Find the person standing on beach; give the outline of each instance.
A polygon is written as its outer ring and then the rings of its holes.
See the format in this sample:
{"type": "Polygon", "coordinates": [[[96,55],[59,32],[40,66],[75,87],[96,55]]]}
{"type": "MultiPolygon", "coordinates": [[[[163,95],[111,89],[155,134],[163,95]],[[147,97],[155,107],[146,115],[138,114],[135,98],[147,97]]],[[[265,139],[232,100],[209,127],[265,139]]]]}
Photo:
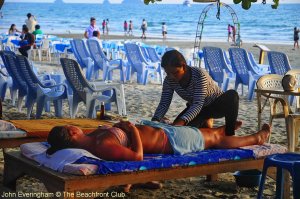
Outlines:
{"type": "Polygon", "coordinates": [[[142,33],[141,39],[142,37],[142,39],[146,39],[146,33],[147,27],[147,23],[145,19],[143,19],[141,27],[142,33]]]}
{"type": "Polygon", "coordinates": [[[296,49],[296,45],[299,50],[299,43],[298,45],[299,38],[299,34],[300,30],[298,29],[296,28],[298,27],[294,27],[294,51],[296,49]]]}
{"type": "Polygon", "coordinates": [[[106,25],[106,21],[104,20],[103,20],[102,24],[103,36],[105,33],[106,25]]]}
{"type": "Polygon", "coordinates": [[[167,27],[164,21],[162,24],[162,33],[163,39],[166,39],[167,29],[167,27]]]}
{"type": "Polygon", "coordinates": [[[84,35],[85,38],[88,39],[92,37],[93,37],[93,33],[94,31],[98,31],[100,36],[100,31],[98,27],[96,25],[96,19],[93,17],[91,17],[90,20],[90,26],[87,28],[86,29],[84,35]]]}
{"type": "Polygon", "coordinates": [[[126,36],[127,35],[128,27],[127,21],[125,20],[123,25],[124,31],[124,35],[126,36]]]}
{"type": "Polygon", "coordinates": [[[133,35],[133,23],[131,19],[129,22],[129,26],[128,35],[131,36],[133,35]]]}
{"type": "Polygon", "coordinates": [[[227,28],[228,30],[228,40],[227,40],[229,43],[230,39],[230,37],[232,41],[233,39],[231,35],[232,33],[232,29],[230,24],[229,23],[227,28]]]}
{"type": "Polygon", "coordinates": [[[167,75],[164,80],[160,102],[152,119],[154,121],[163,121],[164,116],[167,112],[171,103],[174,91],[183,99],[187,101],[187,107],[177,116],[172,125],[191,126],[199,128],[209,127],[213,127],[212,120],[211,118],[220,118],[225,117],[225,135],[230,136],[235,135],[235,125],[237,121],[239,106],[239,98],[238,93],[234,90],[230,90],[223,92],[214,82],[207,72],[199,68],[188,66],[184,57],[178,50],[170,50],[165,53],[162,58],[161,65],[164,69],[167,75]]]}
{"type": "Polygon", "coordinates": [[[109,24],[109,19],[107,17],[106,22],[106,33],[108,36],[109,32],[109,27],[110,29],[109,24]]]}
{"type": "Polygon", "coordinates": [[[28,58],[28,52],[31,48],[32,45],[33,47],[35,40],[35,36],[29,32],[29,30],[27,26],[23,26],[22,31],[22,32],[24,35],[23,39],[20,41],[20,45],[19,52],[24,56],[28,58]]]}
{"type": "Polygon", "coordinates": [[[26,18],[25,23],[28,28],[30,33],[32,33],[35,29],[35,25],[38,23],[35,17],[35,16],[30,13],[27,14],[27,20],[26,18]]]}
{"type": "Polygon", "coordinates": [[[235,43],[236,41],[236,37],[235,39],[236,35],[236,30],[234,25],[231,26],[232,32],[232,42],[235,43]]]}

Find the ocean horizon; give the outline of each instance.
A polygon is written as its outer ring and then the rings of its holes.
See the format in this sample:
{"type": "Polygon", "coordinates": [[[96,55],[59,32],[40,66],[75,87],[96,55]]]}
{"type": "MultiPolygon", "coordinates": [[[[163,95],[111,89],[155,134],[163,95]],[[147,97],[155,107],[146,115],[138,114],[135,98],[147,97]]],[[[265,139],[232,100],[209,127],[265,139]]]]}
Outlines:
{"type": "MultiPolygon", "coordinates": [[[[26,18],[26,14],[30,12],[35,15],[42,30],[45,34],[83,34],[85,30],[89,25],[89,20],[91,16],[96,17],[98,26],[101,31],[101,24],[103,20],[108,18],[110,22],[110,34],[115,35],[123,35],[123,24],[124,20],[132,20],[134,25],[134,36],[141,36],[140,27],[143,19],[146,19],[148,23],[148,36],[161,37],[161,23],[165,22],[167,26],[168,38],[184,40],[194,40],[196,33],[198,21],[202,11],[208,4],[194,4],[190,7],[179,4],[154,4],[144,5],[143,3],[109,4],[89,4],[43,3],[13,3],[5,2],[2,8],[2,12],[3,18],[0,19],[0,33],[6,33],[12,23],[16,24],[18,29],[20,30],[26,18]]],[[[282,4],[275,10],[269,5],[253,4],[249,10],[243,10],[240,5],[230,4],[237,16],[240,24],[240,34],[243,42],[252,42],[281,43],[286,44],[293,43],[293,27],[300,27],[300,4],[282,4]]],[[[225,7],[221,7],[220,20],[216,18],[217,9],[215,5],[207,14],[204,24],[202,37],[202,41],[227,41],[227,24],[233,24],[230,12],[225,7]]]]}

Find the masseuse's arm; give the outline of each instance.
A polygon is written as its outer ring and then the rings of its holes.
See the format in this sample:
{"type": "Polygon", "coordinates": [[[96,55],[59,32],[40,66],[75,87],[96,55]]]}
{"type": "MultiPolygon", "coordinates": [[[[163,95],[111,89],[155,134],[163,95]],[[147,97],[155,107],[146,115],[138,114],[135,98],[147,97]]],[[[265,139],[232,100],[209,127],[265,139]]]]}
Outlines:
{"type": "Polygon", "coordinates": [[[113,126],[120,128],[127,133],[128,136],[130,140],[131,145],[131,149],[124,147],[120,145],[113,146],[113,149],[109,151],[111,151],[111,155],[114,159],[115,160],[120,160],[135,161],[139,161],[143,160],[143,147],[140,136],[139,131],[134,124],[131,123],[127,121],[122,121],[118,123],[113,126]]]}
{"type": "Polygon", "coordinates": [[[168,81],[166,77],[163,84],[163,85],[161,97],[159,104],[157,108],[153,117],[152,116],[152,121],[160,121],[164,116],[167,112],[171,103],[174,91],[170,86],[168,81]]]}

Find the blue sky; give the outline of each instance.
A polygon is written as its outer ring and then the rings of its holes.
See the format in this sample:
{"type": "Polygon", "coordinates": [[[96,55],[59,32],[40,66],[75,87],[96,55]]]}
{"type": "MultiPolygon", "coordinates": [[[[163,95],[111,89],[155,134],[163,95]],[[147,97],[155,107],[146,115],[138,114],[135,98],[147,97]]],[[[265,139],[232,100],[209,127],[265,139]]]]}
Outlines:
{"type": "MultiPolygon", "coordinates": [[[[104,1],[102,0],[63,0],[64,2],[69,3],[101,3],[104,1]]],[[[53,0],[4,0],[7,2],[37,2],[41,3],[45,2],[46,3],[55,1],[53,0]]],[[[185,0],[162,0],[161,4],[162,3],[172,3],[183,4],[181,3],[185,0]]],[[[300,1],[298,0],[280,0],[280,3],[300,3],[300,1]]],[[[122,0],[108,0],[112,3],[118,3],[122,2],[122,0]]],[[[221,0],[221,2],[227,3],[231,3],[234,1],[232,0],[221,0]]],[[[267,0],[267,3],[273,3],[273,1],[271,0],[267,0]]],[[[256,3],[261,3],[261,0],[257,0],[259,1],[256,3]]],[[[192,3],[192,0],[191,1],[192,3]]]]}

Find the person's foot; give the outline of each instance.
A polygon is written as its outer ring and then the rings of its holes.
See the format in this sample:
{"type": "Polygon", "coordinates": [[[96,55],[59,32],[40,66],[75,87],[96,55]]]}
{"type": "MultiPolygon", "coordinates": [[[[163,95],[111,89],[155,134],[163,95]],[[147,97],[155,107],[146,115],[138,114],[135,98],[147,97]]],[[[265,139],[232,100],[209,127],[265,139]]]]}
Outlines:
{"type": "Polygon", "coordinates": [[[207,120],[203,122],[203,124],[201,128],[213,128],[213,124],[214,122],[213,118],[211,118],[207,119],[207,120]]]}
{"type": "Polygon", "coordinates": [[[257,132],[258,143],[256,144],[260,145],[264,144],[268,139],[270,135],[271,131],[271,127],[270,125],[265,123],[265,125],[264,123],[261,130],[257,132]]]}
{"type": "Polygon", "coordinates": [[[242,124],[242,121],[236,121],[235,126],[235,130],[239,130],[237,129],[241,128],[242,124]]]}
{"type": "Polygon", "coordinates": [[[132,187],[132,184],[128,184],[126,185],[122,185],[123,187],[123,192],[128,193],[130,192],[130,188],[132,187]]]}

